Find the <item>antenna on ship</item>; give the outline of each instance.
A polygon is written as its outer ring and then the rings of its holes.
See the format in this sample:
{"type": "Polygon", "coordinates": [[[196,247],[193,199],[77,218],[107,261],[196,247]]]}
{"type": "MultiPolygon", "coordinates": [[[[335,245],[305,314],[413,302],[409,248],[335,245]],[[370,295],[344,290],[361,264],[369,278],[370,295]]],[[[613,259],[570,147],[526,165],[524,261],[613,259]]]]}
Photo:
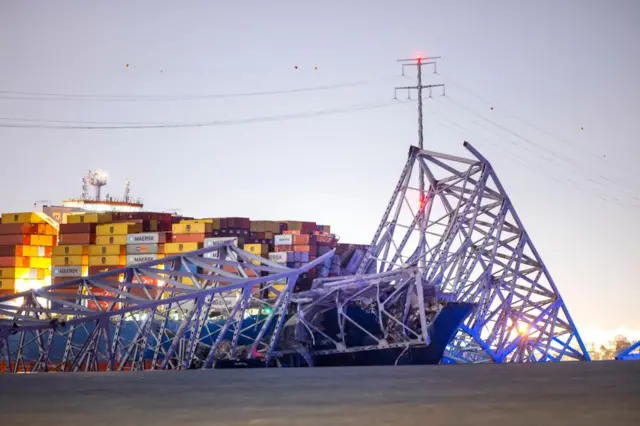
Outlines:
{"type": "Polygon", "coordinates": [[[129,202],[130,200],[130,180],[128,179],[125,180],[124,200],[125,202],[129,202]]]}
{"type": "Polygon", "coordinates": [[[89,174],[86,175],[82,177],[82,192],[81,199],[86,200],[87,200],[89,196],[88,193],[88,188],[89,174]]]}

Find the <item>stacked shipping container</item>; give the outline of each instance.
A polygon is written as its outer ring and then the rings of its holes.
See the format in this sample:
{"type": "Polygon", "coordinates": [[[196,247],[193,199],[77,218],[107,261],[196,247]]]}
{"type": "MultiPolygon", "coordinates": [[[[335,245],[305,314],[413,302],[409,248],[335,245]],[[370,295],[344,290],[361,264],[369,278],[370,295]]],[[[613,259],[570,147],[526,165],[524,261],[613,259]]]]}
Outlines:
{"type": "Polygon", "coordinates": [[[0,226],[0,293],[6,293],[21,292],[51,284],[51,262],[52,248],[57,242],[57,229],[48,223],[42,213],[6,213],[2,215],[0,226]]]}
{"type": "Polygon", "coordinates": [[[55,247],[56,230],[44,221],[41,214],[4,215],[0,229],[0,269],[5,267],[10,269],[0,271],[0,278],[4,283],[0,290],[16,291],[16,283],[6,279],[44,279],[52,272],[54,283],[159,259],[168,256],[210,247],[219,242],[229,240],[246,251],[292,268],[298,268],[335,248],[336,255],[300,278],[297,289],[308,288],[315,277],[339,276],[345,274],[353,274],[366,249],[362,246],[338,244],[329,226],[299,221],[253,221],[240,217],[197,219],[175,217],[169,214],[139,212],[135,213],[72,213],[64,215],[66,223],[60,225],[59,246],[55,247]]]}

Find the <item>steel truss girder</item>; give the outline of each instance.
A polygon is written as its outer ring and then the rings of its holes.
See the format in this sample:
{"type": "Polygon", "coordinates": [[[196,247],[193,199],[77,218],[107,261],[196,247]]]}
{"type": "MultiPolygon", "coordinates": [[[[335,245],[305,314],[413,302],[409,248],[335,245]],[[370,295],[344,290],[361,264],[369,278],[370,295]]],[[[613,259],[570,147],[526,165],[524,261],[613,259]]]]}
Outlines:
{"type": "Polygon", "coordinates": [[[190,368],[212,368],[216,362],[226,359],[259,360],[269,363],[276,352],[279,333],[290,310],[290,297],[299,276],[332,256],[333,252],[327,253],[299,269],[291,269],[235,247],[228,241],[212,247],[95,275],[71,280],[67,282],[0,298],[0,371],[11,372],[181,369],[190,368]]]}
{"type": "Polygon", "coordinates": [[[636,360],[640,361],[640,341],[633,343],[630,347],[623,350],[616,354],[615,359],[618,360],[636,360]]]}
{"type": "MultiPolygon", "coordinates": [[[[589,356],[566,306],[547,268],[532,242],[492,166],[475,148],[465,141],[465,146],[474,158],[468,159],[411,147],[407,161],[369,248],[357,271],[361,274],[376,263],[378,271],[391,271],[424,264],[422,280],[436,284],[441,291],[453,294],[456,301],[473,303],[477,305],[475,312],[467,319],[449,346],[446,355],[451,362],[536,362],[568,360],[589,360],[589,356]],[[416,183],[421,175],[427,183],[422,199],[416,183]]],[[[318,280],[319,285],[323,285],[327,280],[318,280]]]]}

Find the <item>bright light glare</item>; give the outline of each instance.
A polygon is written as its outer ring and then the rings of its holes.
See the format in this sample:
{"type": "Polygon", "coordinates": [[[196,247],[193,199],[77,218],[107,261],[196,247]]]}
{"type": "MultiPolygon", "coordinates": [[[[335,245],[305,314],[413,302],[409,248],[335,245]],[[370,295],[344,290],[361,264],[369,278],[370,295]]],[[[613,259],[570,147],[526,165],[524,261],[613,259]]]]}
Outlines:
{"type": "Polygon", "coordinates": [[[529,330],[530,328],[529,324],[522,322],[517,322],[516,327],[518,333],[524,336],[529,334],[529,330]]]}

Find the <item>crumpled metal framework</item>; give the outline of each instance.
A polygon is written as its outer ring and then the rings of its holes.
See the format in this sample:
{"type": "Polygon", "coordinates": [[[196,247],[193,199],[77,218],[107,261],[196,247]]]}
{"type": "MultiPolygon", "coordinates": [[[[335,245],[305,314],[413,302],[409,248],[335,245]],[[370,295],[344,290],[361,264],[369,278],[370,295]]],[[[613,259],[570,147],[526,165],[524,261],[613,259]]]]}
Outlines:
{"type": "Polygon", "coordinates": [[[228,241],[201,250],[150,262],[0,298],[0,371],[8,372],[153,370],[158,369],[212,368],[217,361],[228,359],[259,359],[270,364],[298,276],[333,256],[332,251],[299,269],[291,269],[235,247],[228,241]],[[222,318],[209,327],[212,319],[222,318]],[[254,320],[247,321],[250,311],[254,320]]]}
{"type": "Polygon", "coordinates": [[[490,163],[466,141],[464,145],[474,158],[465,158],[411,147],[407,161],[367,253],[361,262],[358,272],[363,273],[374,264],[380,274],[413,264],[419,265],[424,272],[420,279],[453,296],[454,300],[478,304],[477,309],[465,322],[446,351],[446,362],[531,362],[571,360],[589,360],[589,356],[566,306],[549,272],[490,163]],[[418,180],[422,175],[427,183],[424,194],[419,194],[418,180]]]}
{"type": "Polygon", "coordinates": [[[476,305],[446,350],[445,362],[542,362],[568,360],[589,360],[588,353],[555,284],[489,162],[467,142],[464,146],[476,157],[470,159],[411,148],[408,159],[371,244],[355,276],[314,280],[311,291],[293,292],[298,276],[334,256],[332,251],[299,269],[290,269],[224,243],[201,250],[22,293],[0,298],[0,371],[19,372],[211,368],[223,360],[257,360],[276,366],[289,354],[299,354],[312,366],[312,356],[427,345],[429,341],[428,329],[447,300],[476,305]],[[350,304],[374,312],[379,323],[379,334],[375,335],[361,327],[348,311],[350,304]],[[349,345],[343,329],[348,322],[369,336],[367,344],[349,345]],[[329,336],[322,328],[322,315],[335,309],[340,329],[338,336],[329,336]],[[417,182],[421,175],[428,184],[423,195],[419,194],[417,182]],[[325,345],[320,351],[312,349],[321,339],[325,345]]]}

